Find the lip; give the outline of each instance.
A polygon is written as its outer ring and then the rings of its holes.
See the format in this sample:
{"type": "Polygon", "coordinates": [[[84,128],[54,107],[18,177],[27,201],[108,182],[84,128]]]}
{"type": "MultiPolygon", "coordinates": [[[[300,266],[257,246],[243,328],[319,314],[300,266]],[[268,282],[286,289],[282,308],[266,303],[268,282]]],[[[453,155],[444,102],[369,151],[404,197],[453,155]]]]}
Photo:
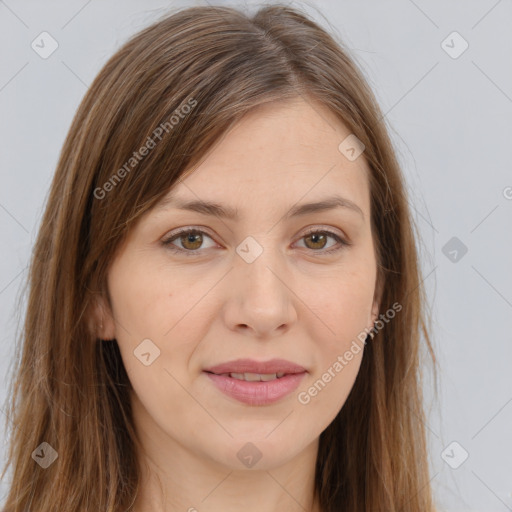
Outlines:
{"type": "Polygon", "coordinates": [[[250,382],[212,373],[205,373],[213,382],[220,391],[229,396],[243,403],[254,406],[271,404],[278,401],[295,390],[299,386],[300,382],[306,374],[306,372],[300,373],[289,374],[271,381],[250,382]]]}
{"type": "Polygon", "coordinates": [[[275,373],[295,374],[307,372],[305,368],[299,365],[283,359],[274,359],[266,361],[258,361],[250,359],[239,359],[224,363],[208,368],[204,369],[204,371],[216,374],[229,373],[249,373],[270,374],[275,373]]]}
{"type": "Polygon", "coordinates": [[[254,406],[272,404],[287,396],[297,388],[307,372],[302,366],[283,359],[276,359],[260,362],[248,359],[240,359],[214,366],[203,371],[218,389],[225,394],[243,403],[254,406]],[[227,373],[257,373],[261,374],[286,373],[283,377],[268,381],[246,381],[232,378],[228,375],[220,375],[227,373]]]}

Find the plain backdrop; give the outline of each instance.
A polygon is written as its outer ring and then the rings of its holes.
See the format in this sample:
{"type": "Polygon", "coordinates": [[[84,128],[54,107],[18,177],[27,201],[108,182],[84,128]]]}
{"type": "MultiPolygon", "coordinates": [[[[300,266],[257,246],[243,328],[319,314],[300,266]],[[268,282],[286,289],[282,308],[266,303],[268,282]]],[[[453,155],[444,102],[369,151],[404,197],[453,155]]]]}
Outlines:
{"type": "MultiPolygon", "coordinates": [[[[433,341],[441,369],[438,396],[433,394],[433,382],[427,378],[425,388],[432,483],[440,510],[494,512],[512,510],[512,278],[510,270],[512,251],[512,171],[510,155],[512,139],[512,4],[510,0],[460,1],[324,1],[290,4],[302,8],[350,49],[378,98],[406,177],[414,219],[419,229],[423,276],[434,315],[433,341]]],[[[0,377],[0,399],[4,405],[13,358],[17,320],[23,314],[24,300],[17,306],[46,197],[64,139],[79,103],[99,69],[127,38],[164,14],[169,7],[204,5],[208,2],[123,1],[103,0],[32,1],[0,0],[0,229],[2,245],[0,267],[0,377]],[[46,59],[31,47],[43,31],[49,33],[59,47],[46,59]]],[[[242,2],[214,2],[210,4],[243,6],[242,2]]],[[[5,481],[0,488],[0,500],[7,489],[5,481]]],[[[4,415],[0,413],[2,441],[4,415]]],[[[254,11],[257,2],[245,3],[254,11]]]]}

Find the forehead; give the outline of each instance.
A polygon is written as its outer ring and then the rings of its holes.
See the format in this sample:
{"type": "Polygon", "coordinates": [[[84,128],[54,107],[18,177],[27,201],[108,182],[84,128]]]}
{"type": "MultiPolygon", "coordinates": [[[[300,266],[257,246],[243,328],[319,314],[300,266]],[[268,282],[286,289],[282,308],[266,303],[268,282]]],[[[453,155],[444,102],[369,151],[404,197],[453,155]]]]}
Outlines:
{"type": "Polygon", "coordinates": [[[158,208],[185,201],[210,201],[236,206],[237,213],[256,205],[259,209],[264,205],[270,208],[281,202],[289,204],[310,202],[335,195],[341,196],[359,207],[365,215],[369,211],[368,168],[363,154],[352,162],[340,151],[339,144],[351,134],[348,127],[323,105],[313,101],[299,98],[265,105],[248,113],[225,134],[204,160],[159,203],[158,208]]]}

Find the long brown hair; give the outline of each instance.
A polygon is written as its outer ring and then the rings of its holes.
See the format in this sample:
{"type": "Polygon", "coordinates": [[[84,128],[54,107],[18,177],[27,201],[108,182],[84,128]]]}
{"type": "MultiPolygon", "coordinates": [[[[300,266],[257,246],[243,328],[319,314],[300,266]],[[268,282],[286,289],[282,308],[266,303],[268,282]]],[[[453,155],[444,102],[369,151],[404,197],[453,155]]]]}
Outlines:
{"type": "Polygon", "coordinates": [[[29,294],[9,400],[7,429],[11,436],[5,471],[12,466],[12,480],[5,505],[5,512],[96,511],[122,512],[130,509],[137,493],[140,475],[136,457],[137,439],[133,427],[129,396],[130,384],[115,340],[99,340],[90,325],[90,312],[98,293],[109,299],[106,278],[111,260],[135,222],[202,161],[231,126],[252,109],[267,102],[297,97],[322,103],[338,117],[365,146],[364,155],[370,167],[371,221],[378,259],[378,281],[382,290],[380,312],[398,302],[403,308],[366,347],[357,379],[341,411],[320,437],[316,471],[316,491],[323,512],[431,512],[434,508],[430,483],[422,392],[423,348],[427,348],[435,370],[436,361],[429,336],[430,326],[416,246],[417,231],[409,209],[404,180],[381,112],[363,74],[342,44],[298,9],[280,5],[266,6],[251,15],[229,7],[194,7],[172,12],[135,35],[110,58],[90,87],[78,109],[62,149],[32,257],[28,279],[29,294]],[[47,469],[35,462],[34,451],[51,454],[50,446],[59,456],[47,469]],[[146,144],[146,155],[133,161],[134,153],[146,144]]]}

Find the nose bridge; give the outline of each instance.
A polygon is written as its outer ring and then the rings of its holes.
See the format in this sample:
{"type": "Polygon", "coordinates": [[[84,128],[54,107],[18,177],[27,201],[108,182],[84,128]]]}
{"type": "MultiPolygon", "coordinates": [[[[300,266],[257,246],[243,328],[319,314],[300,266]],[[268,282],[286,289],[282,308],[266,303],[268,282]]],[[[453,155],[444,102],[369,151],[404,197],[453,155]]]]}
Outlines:
{"type": "Polygon", "coordinates": [[[273,294],[282,295],[283,277],[279,277],[279,273],[284,273],[282,262],[282,256],[278,248],[275,243],[277,238],[267,234],[256,237],[249,236],[238,245],[236,251],[239,256],[235,265],[240,276],[240,280],[244,285],[244,292],[247,296],[251,296],[255,294],[259,297],[273,294]]]}

